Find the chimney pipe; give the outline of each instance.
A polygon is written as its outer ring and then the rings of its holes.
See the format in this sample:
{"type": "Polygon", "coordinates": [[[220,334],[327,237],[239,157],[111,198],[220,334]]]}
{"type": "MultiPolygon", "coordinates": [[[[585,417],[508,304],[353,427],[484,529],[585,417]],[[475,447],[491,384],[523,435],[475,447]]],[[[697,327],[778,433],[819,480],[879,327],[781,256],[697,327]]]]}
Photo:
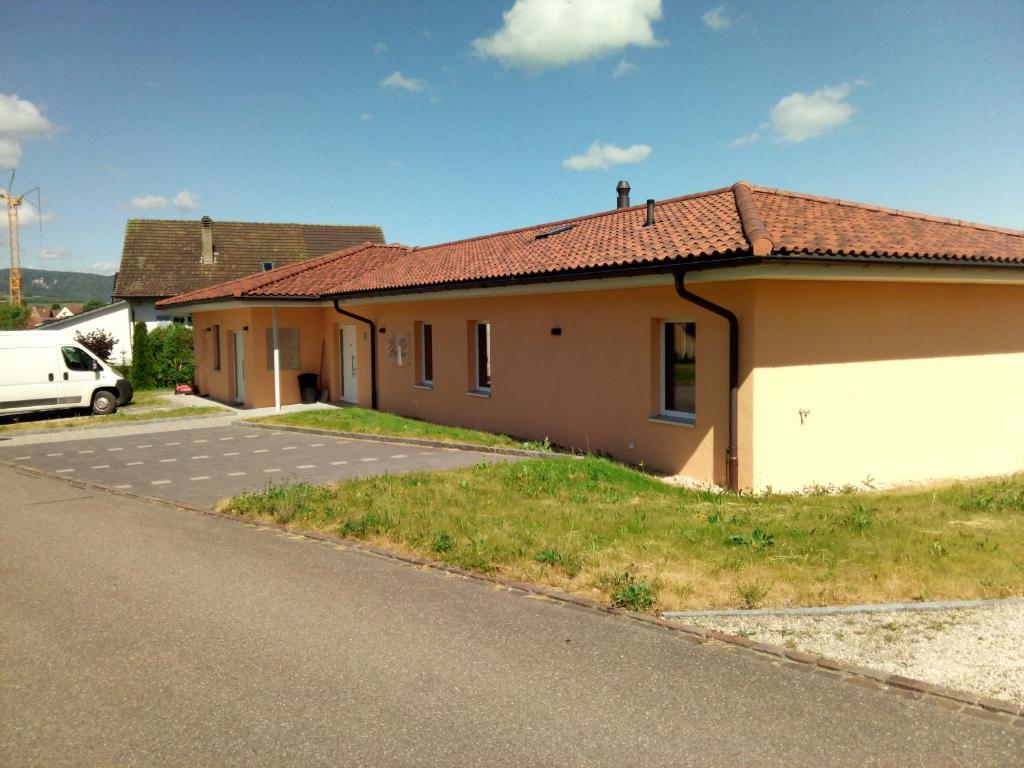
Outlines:
{"type": "Polygon", "coordinates": [[[630,190],[630,186],[628,182],[624,180],[620,180],[617,185],[616,189],[618,194],[617,199],[617,209],[626,208],[630,206],[630,200],[629,196],[630,190]]]}
{"type": "Polygon", "coordinates": [[[214,264],[214,256],[212,236],[212,219],[208,216],[203,216],[201,222],[202,245],[201,264],[214,264]]]}
{"type": "Polygon", "coordinates": [[[647,199],[646,204],[646,219],[645,226],[648,227],[652,226],[655,222],[655,199],[647,199]]]}

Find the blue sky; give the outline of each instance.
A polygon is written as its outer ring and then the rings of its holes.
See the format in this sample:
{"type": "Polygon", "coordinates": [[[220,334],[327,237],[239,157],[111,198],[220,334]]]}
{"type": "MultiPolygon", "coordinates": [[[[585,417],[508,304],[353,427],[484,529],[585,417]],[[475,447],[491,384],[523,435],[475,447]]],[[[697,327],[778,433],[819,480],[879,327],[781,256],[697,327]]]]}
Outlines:
{"type": "Polygon", "coordinates": [[[18,165],[14,191],[41,186],[44,218],[42,238],[29,210],[22,231],[23,266],[110,272],[117,267],[126,219],[136,217],[382,224],[389,241],[423,245],[612,208],[618,178],[630,180],[634,203],[726,186],[735,180],[1024,229],[1024,2],[682,2],[675,0],[448,0],[441,2],[230,3],[226,2],[6,2],[0,21],[0,166],[18,165]]]}

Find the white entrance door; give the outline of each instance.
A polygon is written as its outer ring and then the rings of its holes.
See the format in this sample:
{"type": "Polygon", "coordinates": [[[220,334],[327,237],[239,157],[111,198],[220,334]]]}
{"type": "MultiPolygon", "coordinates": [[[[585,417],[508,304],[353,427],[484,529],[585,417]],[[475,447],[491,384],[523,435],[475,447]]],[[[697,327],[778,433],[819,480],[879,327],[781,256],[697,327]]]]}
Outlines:
{"type": "Polygon", "coordinates": [[[342,388],[341,399],[346,402],[355,404],[358,400],[357,353],[357,329],[355,325],[343,325],[341,333],[341,360],[342,388]]]}
{"type": "Polygon", "coordinates": [[[244,336],[242,331],[236,331],[234,334],[234,362],[235,384],[235,401],[245,403],[244,370],[244,336]]]}

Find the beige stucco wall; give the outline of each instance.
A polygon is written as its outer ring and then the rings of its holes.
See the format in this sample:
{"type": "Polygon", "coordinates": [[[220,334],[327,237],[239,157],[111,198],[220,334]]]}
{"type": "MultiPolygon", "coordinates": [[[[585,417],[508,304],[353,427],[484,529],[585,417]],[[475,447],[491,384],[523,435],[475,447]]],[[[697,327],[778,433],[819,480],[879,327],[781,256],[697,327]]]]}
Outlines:
{"type": "Polygon", "coordinates": [[[757,325],[747,329],[755,351],[753,419],[754,487],[798,490],[810,484],[858,483],[869,478],[882,485],[941,478],[981,476],[1024,469],[1024,286],[908,283],[857,283],[764,281],[757,286],[757,325]]]}
{"type": "MultiPolygon", "coordinates": [[[[602,451],[624,461],[720,482],[725,482],[727,433],[727,322],[679,298],[670,285],[648,288],[421,301],[349,307],[355,312],[373,317],[387,333],[379,334],[379,406],[384,410],[446,424],[459,425],[533,439],[544,439],[573,448],[602,451]],[[660,408],[660,375],[658,345],[660,320],[697,321],[697,419],[693,426],[651,421],[660,408]],[[471,396],[472,354],[470,327],[475,320],[491,322],[492,387],[490,397],[471,396]],[[416,325],[418,321],[433,325],[434,383],[431,389],[416,388],[416,325]],[[409,356],[401,367],[387,357],[390,339],[404,334],[409,338],[409,356]],[[554,326],[563,329],[560,337],[550,334],[554,326]]],[[[729,304],[746,322],[752,318],[752,285],[701,286],[700,293],[729,304]]],[[[751,403],[750,391],[744,384],[740,400],[751,403]]]]}

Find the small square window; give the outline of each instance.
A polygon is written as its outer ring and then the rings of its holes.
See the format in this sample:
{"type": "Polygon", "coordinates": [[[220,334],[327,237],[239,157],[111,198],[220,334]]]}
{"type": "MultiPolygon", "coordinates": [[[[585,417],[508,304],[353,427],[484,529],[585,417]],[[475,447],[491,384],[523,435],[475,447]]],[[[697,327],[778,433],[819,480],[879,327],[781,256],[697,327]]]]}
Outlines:
{"type": "Polygon", "coordinates": [[[669,416],[693,420],[695,417],[696,383],[695,379],[696,367],[696,330],[694,322],[664,322],[662,328],[662,413],[669,416]]]}
{"type": "Polygon", "coordinates": [[[262,263],[263,270],[264,272],[269,271],[274,269],[274,262],[266,261],[262,263]]]}

